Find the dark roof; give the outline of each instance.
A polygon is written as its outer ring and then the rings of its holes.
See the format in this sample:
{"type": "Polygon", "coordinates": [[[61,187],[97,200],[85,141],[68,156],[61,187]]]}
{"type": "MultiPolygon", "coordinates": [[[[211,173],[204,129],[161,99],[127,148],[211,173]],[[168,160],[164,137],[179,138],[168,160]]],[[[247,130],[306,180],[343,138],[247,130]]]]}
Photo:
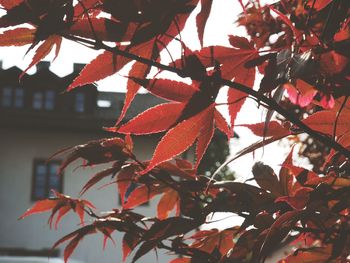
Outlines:
{"type": "MultiPolygon", "coordinates": [[[[81,70],[83,66],[82,64],[75,65],[75,71],[68,75],[62,78],[50,71],[48,62],[40,62],[37,67],[37,72],[32,75],[25,75],[19,83],[18,78],[22,72],[19,68],[14,67],[4,70],[0,68],[0,120],[1,118],[0,127],[23,129],[48,129],[77,131],[81,132],[102,131],[102,127],[113,126],[121,111],[126,93],[102,92],[98,92],[96,86],[91,84],[80,87],[68,93],[63,92],[75,77],[79,74],[78,69],[81,70]],[[23,87],[25,94],[25,105],[21,108],[4,108],[1,103],[2,95],[2,88],[7,86],[14,88],[23,87]],[[36,110],[32,108],[34,93],[39,92],[45,93],[48,89],[55,91],[55,110],[36,110]],[[76,102],[77,94],[84,94],[84,112],[76,112],[73,107],[76,102]]],[[[130,119],[146,109],[163,101],[149,94],[138,94],[127,113],[125,119],[130,119]]]]}

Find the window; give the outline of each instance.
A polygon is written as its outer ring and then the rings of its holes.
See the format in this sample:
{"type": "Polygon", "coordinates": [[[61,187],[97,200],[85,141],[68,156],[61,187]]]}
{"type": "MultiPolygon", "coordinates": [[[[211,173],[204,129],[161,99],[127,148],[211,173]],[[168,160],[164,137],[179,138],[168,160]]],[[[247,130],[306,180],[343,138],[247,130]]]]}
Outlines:
{"type": "Polygon", "coordinates": [[[12,89],[9,87],[4,87],[2,90],[2,107],[11,107],[12,103],[12,89]]]}
{"type": "Polygon", "coordinates": [[[23,88],[17,88],[15,89],[14,100],[14,107],[17,108],[23,108],[24,104],[24,92],[23,88]]]}
{"type": "Polygon", "coordinates": [[[75,100],[75,111],[81,113],[85,111],[85,94],[81,93],[76,93],[75,100]]]}
{"type": "Polygon", "coordinates": [[[48,110],[53,110],[55,106],[55,92],[53,90],[49,90],[45,92],[45,109],[48,110]]]}
{"type": "Polygon", "coordinates": [[[33,93],[33,98],[32,107],[37,110],[39,110],[43,108],[43,106],[44,94],[42,92],[38,91],[33,93]]]}
{"type": "Polygon", "coordinates": [[[44,160],[35,160],[33,167],[33,175],[32,196],[32,200],[38,200],[47,198],[52,196],[51,188],[57,191],[62,192],[62,175],[58,175],[58,170],[60,165],[60,161],[53,161],[47,162],[44,160]]]}
{"type": "Polygon", "coordinates": [[[33,93],[33,96],[32,107],[37,110],[45,109],[46,110],[53,110],[55,107],[55,91],[51,90],[48,90],[44,92],[42,91],[37,91],[33,93]]]}

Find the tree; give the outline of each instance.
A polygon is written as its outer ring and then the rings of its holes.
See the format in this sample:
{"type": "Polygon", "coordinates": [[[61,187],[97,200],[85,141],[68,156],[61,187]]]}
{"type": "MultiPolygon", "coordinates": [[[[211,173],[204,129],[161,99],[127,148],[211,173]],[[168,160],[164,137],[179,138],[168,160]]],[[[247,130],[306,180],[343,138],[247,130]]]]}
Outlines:
{"type": "MultiPolygon", "coordinates": [[[[0,19],[1,28],[6,28],[0,38],[1,46],[31,44],[30,49],[35,49],[32,66],[42,59],[55,47],[57,55],[62,38],[105,51],[88,64],[71,84],[68,90],[102,79],[121,70],[124,66],[132,64],[128,76],[127,92],[123,110],[114,127],[106,129],[116,136],[65,149],[67,156],[61,167],[61,171],[76,159],[84,159],[86,166],[111,162],[110,168],[98,173],[83,187],[82,192],[88,191],[97,182],[111,174],[115,176],[123,206],[107,214],[100,214],[90,202],[56,193],[56,198],[39,201],[21,217],[52,210],[49,222],[58,221],[70,210],[76,211],[82,222],[85,213],[95,220],[92,224],[84,226],[54,243],[54,248],[67,241],[64,256],[66,262],[80,241],[87,235],[100,232],[109,240],[114,231],[124,232],[123,247],[124,259],[135,249],[134,262],[153,249],[163,249],[182,256],[171,263],[202,262],[261,262],[278,247],[289,245],[299,247],[280,262],[344,262],[349,259],[350,243],[350,214],[349,141],[350,135],[349,112],[349,0],[281,0],[264,6],[258,1],[239,1],[243,11],[236,21],[247,30],[248,38],[229,35],[230,46],[206,46],[203,37],[213,1],[209,0],[82,0],[76,1],[1,0],[0,4],[7,12],[0,19]],[[329,149],[329,154],[321,162],[323,175],[295,165],[293,159],[293,146],[277,176],[270,166],[257,162],[253,167],[253,175],[258,186],[232,181],[217,181],[198,174],[197,169],[216,128],[232,138],[236,117],[247,98],[255,100],[267,110],[265,122],[245,126],[262,139],[237,154],[236,158],[283,138],[304,143],[298,136],[305,133],[318,144],[316,150],[329,149]],[[126,123],[121,122],[135,95],[141,86],[154,95],[170,101],[147,110],[126,123]],[[209,214],[222,211],[236,213],[245,219],[242,225],[219,231],[215,229],[208,231],[199,230],[209,214]],[[164,131],[151,160],[139,160],[133,153],[132,135],[152,134],[164,131]],[[196,17],[197,34],[202,47],[198,50],[191,50],[182,39],[181,32],[191,14],[198,5],[200,10],[196,17]],[[158,195],[162,195],[155,218],[146,220],[131,209],[158,195]],[[230,116],[228,123],[219,111],[215,100],[222,87],[228,87],[227,106],[230,116]],[[192,163],[175,157],[196,143],[196,161],[192,163]],[[160,72],[171,72],[178,75],[179,81],[158,77],[160,72]],[[171,41],[177,43],[182,52],[178,57],[168,48],[171,41]],[[160,55],[162,51],[170,55],[171,61],[166,63],[160,55]],[[254,78],[258,72],[264,76],[260,82],[254,78]],[[274,112],[278,114],[278,119],[271,119],[274,112]],[[184,82],[184,78],[190,78],[192,83],[184,82]],[[176,215],[168,216],[173,209],[176,215]],[[158,69],[154,75],[150,69],[158,69]]],[[[319,152],[322,158],[327,153],[319,152]]]]}

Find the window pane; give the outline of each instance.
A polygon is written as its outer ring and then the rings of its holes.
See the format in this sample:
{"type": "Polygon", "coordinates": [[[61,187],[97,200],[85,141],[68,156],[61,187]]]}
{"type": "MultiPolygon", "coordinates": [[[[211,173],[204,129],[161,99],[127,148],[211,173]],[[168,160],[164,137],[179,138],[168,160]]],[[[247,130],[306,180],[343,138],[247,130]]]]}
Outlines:
{"type": "Polygon", "coordinates": [[[45,164],[37,164],[36,169],[36,174],[45,175],[47,172],[47,168],[45,164]]]}
{"type": "Polygon", "coordinates": [[[85,108],[85,95],[81,93],[77,93],[76,95],[75,108],[76,112],[84,112],[85,108]]]}
{"type": "Polygon", "coordinates": [[[34,191],[34,195],[35,199],[44,199],[46,196],[46,191],[45,187],[42,187],[36,186],[34,191]]]}
{"type": "Polygon", "coordinates": [[[46,174],[47,168],[46,170],[46,165],[42,163],[38,163],[40,164],[36,164],[35,168],[34,179],[34,185],[33,190],[34,188],[34,192],[33,194],[35,199],[42,199],[46,197],[46,174]]]}
{"type": "Polygon", "coordinates": [[[53,163],[49,165],[49,190],[53,189],[58,190],[60,190],[60,175],[57,174],[59,168],[59,164],[55,163],[53,163]]]}
{"type": "Polygon", "coordinates": [[[45,99],[45,109],[49,110],[53,110],[55,105],[55,92],[51,90],[47,91],[46,90],[45,96],[46,94],[45,99]]]}
{"type": "Polygon", "coordinates": [[[21,88],[16,88],[15,91],[15,97],[14,106],[17,108],[22,108],[24,105],[24,90],[21,88]]]}
{"type": "Polygon", "coordinates": [[[36,109],[42,109],[43,107],[43,93],[41,92],[35,92],[33,95],[33,108],[36,109]]]}
{"type": "Polygon", "coordinates": [[[12,98],[12,89],[10,87],[6,87],[2,89],[2,106],[5,107],[10,107],[12,103],[11,104],[12,98]]]}

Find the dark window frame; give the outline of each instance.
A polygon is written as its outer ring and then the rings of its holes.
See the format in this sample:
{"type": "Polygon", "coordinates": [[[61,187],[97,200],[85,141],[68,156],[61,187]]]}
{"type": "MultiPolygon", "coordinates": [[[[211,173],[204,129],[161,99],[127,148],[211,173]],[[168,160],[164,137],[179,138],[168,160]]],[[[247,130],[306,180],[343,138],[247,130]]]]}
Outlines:
{"type": "MultiPolygon", "coordinates": [[[[41,158],[35,158],[33,161],[32,171],[32,175],[31,196],[31,200],[34,201],[42,200],[50,197],[50,191],[51,191],[49,183],[50,173],[50,166],[53,165],[61,165],[62,161],[57,159],[49,161],[45,159],[41,158]],[[44,197],[42,198],[37,196],[35,190],[36,190],[36,186],[37,174],[36,172],[39,165],[43,165],[46,167],[45,180],[45,184],[44,191],[45,189],[44,197]]],[[[57,175],[59,179],[59,186],[56,190],[62,193],[63,189],[63,182],[64,184],[63,178],[63,174],[59,175],[57,173],[57,175]]]]}

